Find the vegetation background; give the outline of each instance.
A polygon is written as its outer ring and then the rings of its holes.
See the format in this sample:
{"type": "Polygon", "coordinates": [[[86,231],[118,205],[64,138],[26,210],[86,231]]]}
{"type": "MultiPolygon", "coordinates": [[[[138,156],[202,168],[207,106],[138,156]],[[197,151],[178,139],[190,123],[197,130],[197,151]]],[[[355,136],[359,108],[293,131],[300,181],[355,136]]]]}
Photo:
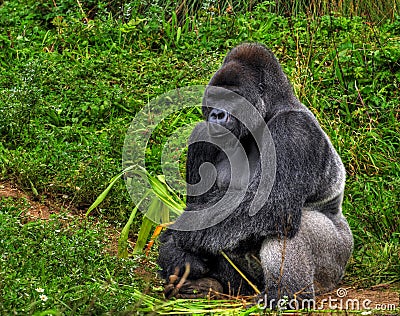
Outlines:
{"type": "MultiPolygon", "coordinates": [[[[148,256],[134,253],[129,260],[115,257],[115,236],[126,222],[133,207],[123,181],[118,181],[107,199],[86,219],[80,216],[104,189],[110,179],[121,171],[121,156],[125,133],[134,115],[152,98],[178,87],[207,83],[229,49],[244,41],[262,42],[274,51],[289,77],[300,100],[313,111],[341,156],[347,171],[347,184],[343,208],[354,234],[355,248],[344,283],[362,288],[383,283],[397,284],[400,280],[400,107],[400,33],[399,0],[372,0],[224,1],[156,1],[134,0],[86,1],[72,0],[0,1],[0,185],[13,184],[54,213],[48,220],[34,219],[29,214],[31,205],[27,199],[5,198],[0,199],[0,314],[66,315],[116,313],[135,311],[190,311],[189,302],[165,303],[161,301],[160,283],[156,278],[156,246],[148,256]]],[[[199,112],[192,111],[169,124],[160,127],[147,154],[150,170],[157,174],[160,151],[169,134],[177,127],[200,119],[199,112]]],[[[137,215],[130,231],[131,240],[135,240],[142,219],[137,215]]],[[[217,308],[204,301],[200,311],[217,308]]],[[[242,307],[230,303],[218,312],[242,307]]]]}

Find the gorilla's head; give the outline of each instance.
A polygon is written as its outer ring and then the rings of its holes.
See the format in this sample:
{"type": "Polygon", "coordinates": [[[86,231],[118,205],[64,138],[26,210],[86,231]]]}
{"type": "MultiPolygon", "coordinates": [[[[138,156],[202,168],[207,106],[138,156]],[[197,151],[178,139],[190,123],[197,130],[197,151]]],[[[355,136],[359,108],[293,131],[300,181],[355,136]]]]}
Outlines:
{"type": "Polygon", "coordinates": [[[254,112],[248,110],[244,103],[251,104],[266,122],[281,108],[290,105],[295,99],[291,86],[279,63],[272,52],[260,44],[250,44],[246,43],[236,47],[228,53],[221,68],[217,71],[208,84],[203,100],[203,113],[207,122],[212,123],[209,130],[212,137],[222,137],[230,131],[240,140],[250,132],[244,125],[248,126],[251,130],[255,129],[260,122],[253,119],[254,112]]]}

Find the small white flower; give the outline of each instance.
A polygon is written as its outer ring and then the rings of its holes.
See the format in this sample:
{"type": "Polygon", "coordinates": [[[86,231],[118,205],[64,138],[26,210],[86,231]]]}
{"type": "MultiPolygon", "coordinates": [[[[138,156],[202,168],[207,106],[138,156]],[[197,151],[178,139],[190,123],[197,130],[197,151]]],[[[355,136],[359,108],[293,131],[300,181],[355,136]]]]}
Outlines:
{"type": "Polygon", "coordinates": [[[39,293],[43,293],[44,291],[44,289],[42,288],[36,288],[35,290],[39,293]]]}
{"type": "Polygon", "coordinates": [[[372,311],[365,311],[360,314],[362,315],[368,315],[372,314],[372,311]]]}
{"type": "Polygon", "coordinates": [[[48,298],[46,295],[42,294],[41,296],[40,294],[40,299],[44,302],[45,302],[49,299],[48,298]]]}

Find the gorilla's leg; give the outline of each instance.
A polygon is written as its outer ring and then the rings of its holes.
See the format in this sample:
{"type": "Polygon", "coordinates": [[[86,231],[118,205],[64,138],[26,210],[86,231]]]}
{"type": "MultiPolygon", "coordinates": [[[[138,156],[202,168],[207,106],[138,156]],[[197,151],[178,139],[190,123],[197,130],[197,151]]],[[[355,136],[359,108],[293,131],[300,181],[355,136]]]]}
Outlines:
{"type": "Polygon", "coordinates": [[[335,288],[343,276],[346,264],[351,255],[353,247],[353,238],[348,224],[341,212],[334,215],[328,214],[331,218],[330,219],[321,212],[303,212],[307,216],[304,220],[305,233],[309,235],[309,242],[313,252],[313,258],[315,266],[314,283],[316,295],[327,292],[335,288]]]}
{"type": "Polygon", "coordinates": [[[280,239],[275,238],[264,241],[261,249],[260,256],[264,271],[266,302],[263,303],[268,307],[274,308],[280,299],[285,299],[287,296],[289,300],[293,298],[299,299],[314,298],[314,279],[315,267],[312,258],[312,250],[308,247],[308,243],[305,236],[299,232],[293,239],[280,239]]]}
{"type": "Polygon", "coordinates": [[[314,298],[315,294],[326,292],[334,288],[342,277],[346,263],[350,256],[352,248],[352,237],[347,223],[341,213],[334,215],[330,218],[320,212],[303,210],[301,225],[299,231],[292,239],[268,239],[264,241],[260,252],[260,256],[265,273],[267,301],[273,300],[277,301],[285,296],[290,299],[294,298],[300,300],[314,298]]]}

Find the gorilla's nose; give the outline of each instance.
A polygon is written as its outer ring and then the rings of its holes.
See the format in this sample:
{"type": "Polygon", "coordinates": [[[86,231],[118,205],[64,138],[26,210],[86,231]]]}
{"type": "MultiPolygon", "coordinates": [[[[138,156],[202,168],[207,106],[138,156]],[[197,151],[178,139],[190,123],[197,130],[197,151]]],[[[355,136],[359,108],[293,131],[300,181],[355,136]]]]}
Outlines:
{"type": "Polygon", "coordinates": [[[229,113],[223,110],[219,109],[212,109],[209,115],[208,120],[211,123],[219,124],[221,125],[225,125],[228,123],[229,119],[229,113]]]}

